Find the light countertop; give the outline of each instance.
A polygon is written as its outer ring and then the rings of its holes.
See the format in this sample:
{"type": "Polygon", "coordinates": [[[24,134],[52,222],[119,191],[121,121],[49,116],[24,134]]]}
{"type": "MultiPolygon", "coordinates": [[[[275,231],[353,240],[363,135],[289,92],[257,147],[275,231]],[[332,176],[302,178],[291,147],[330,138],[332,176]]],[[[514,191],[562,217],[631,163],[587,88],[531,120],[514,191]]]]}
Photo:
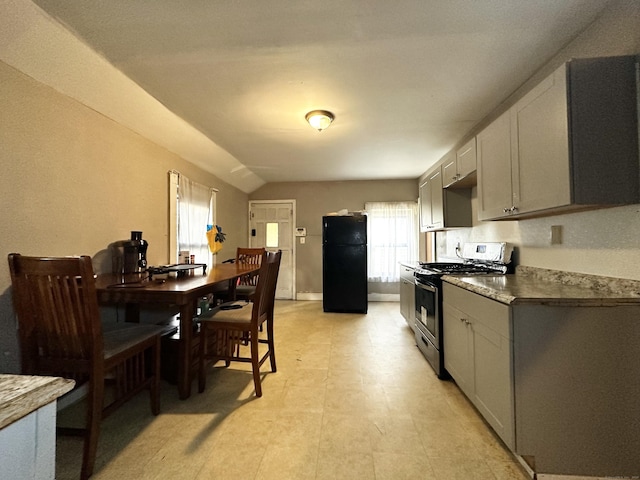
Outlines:
{"type": "Polygon", "coordinates": [[[0,430],[45,405],[55,400],[72,389],[76,383],[72,380],[55,377],[0,374],[0,430]]]}
{"type": "Polygon", "coordinates": [[[444,276],[443,280],[449,283],[508,305],[515,304],[537,304],[575,306],[601,306],[640,305],[640,281],[565,272],[523,266],[517,268],[514,275],[444,276]]]}

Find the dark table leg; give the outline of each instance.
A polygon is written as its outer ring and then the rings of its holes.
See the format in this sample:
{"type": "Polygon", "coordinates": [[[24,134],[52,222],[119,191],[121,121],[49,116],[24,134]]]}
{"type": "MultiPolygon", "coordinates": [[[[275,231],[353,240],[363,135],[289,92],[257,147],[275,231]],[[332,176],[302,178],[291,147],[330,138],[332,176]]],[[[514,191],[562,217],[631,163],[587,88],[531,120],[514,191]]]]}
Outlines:
{"type": "Polygon", "coordinates": [[[192,347],[193,329],[194,305],[191,300],[185,304],[180,306],[180,335],[178,347],[178,376],[177,380],[180,399],[184,399],[189,398],[191,393],[192,367],[192,347]]]}
{"type": "Polygon", "coordinates": [[[235,278],[229,281],[228,291],[229,293],[229,298],[233,301],[237,300],[236,299],[236,292],[237,278],[235,278]]]}

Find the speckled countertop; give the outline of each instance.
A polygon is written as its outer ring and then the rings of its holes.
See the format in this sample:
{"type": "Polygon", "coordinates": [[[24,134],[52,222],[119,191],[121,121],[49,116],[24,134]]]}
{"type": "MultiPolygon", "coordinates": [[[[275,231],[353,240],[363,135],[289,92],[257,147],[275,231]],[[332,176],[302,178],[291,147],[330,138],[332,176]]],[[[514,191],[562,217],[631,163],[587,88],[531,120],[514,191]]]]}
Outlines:
{"type": "Polygon", "coordinates": [[[56,377],[0,374],[0,429],[5,427],[45,405],[55,400],[73,388],[75,381],[56,377]]]}
{"type": "Polygon", "coordinates": [[[575,306],[597,306],[640,305],[640,281],[543,269],[524,266],[518,266],[514,275],[444,276],[442,280],[505,304],[537,304],[575,306]]]}

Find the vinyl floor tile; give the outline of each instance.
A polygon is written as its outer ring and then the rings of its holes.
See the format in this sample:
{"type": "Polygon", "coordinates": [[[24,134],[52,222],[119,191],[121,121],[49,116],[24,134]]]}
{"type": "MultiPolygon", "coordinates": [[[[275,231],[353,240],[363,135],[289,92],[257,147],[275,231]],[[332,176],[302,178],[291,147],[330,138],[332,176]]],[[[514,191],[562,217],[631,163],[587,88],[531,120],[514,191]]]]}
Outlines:
{"type": "MultiPolygon", "coordinates": [[[[148,393],[141,393],[103,421],[94,475],[95,480],[123,479],[256,480],[404,480],[527,480],[524,471],[452,381],[439,381],[416,347],[413,336],[399,312],[399,303],[370,303],[367,315],[324,313],[321,302],[277,301],[275,336],[278,372],[272,373],[267,362],[262,368],[263,397],[256,399],[249,365],[213,366],[208,369],[206,391],[198,394],[195,380],[190,399],[179,401],[175,386],[162,381],[161,413],[155,417],[149,411],[148,393]]],[[[77,437],[57,437],[56,479],[78,479],[83,442],[77,437]]],[[[79,405],[59,414],[59,421],[79,421],[82,411],[79,405]]]]}

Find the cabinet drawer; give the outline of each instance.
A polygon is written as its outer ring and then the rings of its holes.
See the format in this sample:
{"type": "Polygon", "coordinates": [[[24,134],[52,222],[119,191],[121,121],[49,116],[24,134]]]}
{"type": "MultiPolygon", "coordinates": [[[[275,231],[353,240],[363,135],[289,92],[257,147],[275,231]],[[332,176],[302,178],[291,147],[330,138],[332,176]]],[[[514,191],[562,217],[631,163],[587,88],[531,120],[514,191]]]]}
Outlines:
{"type": "Polygon", "coordinates": [[[443,303],[451,305],[477,322],[481,323],[501,336],[511,339],[510,311],[508,306],[464,289],[444,282],[443,285],[443,303]]]}

